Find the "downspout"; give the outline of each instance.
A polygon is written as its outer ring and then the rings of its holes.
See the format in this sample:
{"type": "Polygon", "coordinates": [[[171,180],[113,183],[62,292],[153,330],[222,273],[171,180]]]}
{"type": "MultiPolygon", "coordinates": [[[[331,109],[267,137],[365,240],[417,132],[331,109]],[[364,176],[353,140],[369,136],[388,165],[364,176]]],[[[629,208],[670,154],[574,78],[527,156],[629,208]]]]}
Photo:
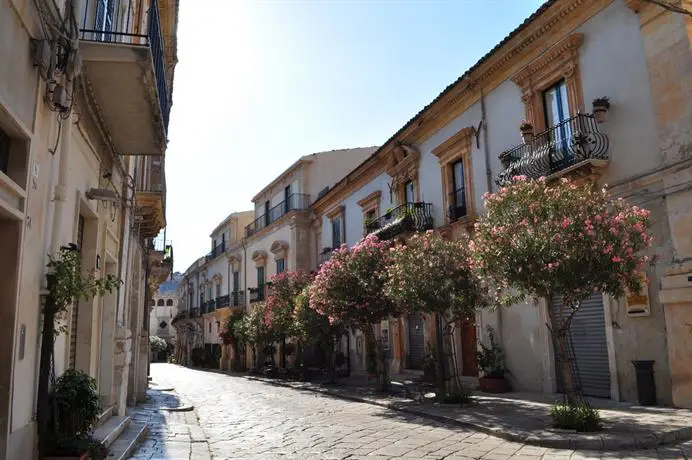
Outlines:
{"type": "MultiPolygon", "coordinates": [[[[486,190],[488,193],[492,193],[492,177],[490,157],[490,152],[488,136],[488,125],[486,115],[484,92],[482,86],[480,89],[480,98],[482,121],[482,126],[484,150],[484,154],[486,169],[486,190]]],[[[499,340],[502,344],[503,328],[502,307],[497,310],[497,330],[499,334],[499,340]]],[[[482,325],[481,323],[481,328],[480,335],[483,336],[482,325]]]]}

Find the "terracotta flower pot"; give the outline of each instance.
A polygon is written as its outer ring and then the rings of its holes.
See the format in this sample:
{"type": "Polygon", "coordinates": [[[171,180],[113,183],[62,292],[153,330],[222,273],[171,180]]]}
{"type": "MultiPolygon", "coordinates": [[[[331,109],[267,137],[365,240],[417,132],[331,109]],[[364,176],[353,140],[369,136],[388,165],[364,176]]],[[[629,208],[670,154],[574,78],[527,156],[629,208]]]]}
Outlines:
{"type": "Polygon", "coordinates": [[[595,119],[598,123],[602,123],[606,121],[606,115],[608,111],[608,109],[604,106],[596,106],[596,104],[593,108],[593,114],[595,119]]]}
{"type": "Polygon", "coordinates": [[[510,391],[509,382],[503,377],[480,377],[479,380],[479,384],[481,391],[492,393],[504,393],[510,391]]]}

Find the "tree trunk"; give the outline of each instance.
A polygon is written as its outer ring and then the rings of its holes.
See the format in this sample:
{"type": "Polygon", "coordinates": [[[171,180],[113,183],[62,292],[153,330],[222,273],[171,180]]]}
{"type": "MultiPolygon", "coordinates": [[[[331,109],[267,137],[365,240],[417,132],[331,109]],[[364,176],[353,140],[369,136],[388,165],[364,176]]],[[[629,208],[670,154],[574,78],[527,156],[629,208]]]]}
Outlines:
{"type": "Polygon", "coordinates": [[[364,326],[364,332],[366,336],[367,347],[374,347],[375,353],[377,382],[379,390],[388,393],[390,385],[389,376],[387,370],[387,361],[384,348],[382,344],[381,340],[377,340],[374,332],[375,324],[364,326]]]}
{"type": "Polygon", "coordinates": [[[569,346],[567,341],[568,337],[569,327],[565,325],[564,318],[557,316],[553,310],[552,299],[552,295],[546,296],[546,302],[551,325],[550,330],[553,343],[554,351],[558,361],[558,365],[563,384],[568,406],[573,406],[577,405],[577,394],[575,390],[573,372],[569,350],[569,346]]]}
{"type": "Polygon", "coordinates": [[[442,402],[444,400],[446,393],[446,379],[445,364],[444,341],[443,333],[442,316],[439,314],[435,314],[436,336],[437,358],[437,370],[436,374],[437,384],[437,398],[438,402],[442,402]]]}
{"type": "MultiPolygon", "coordinates": [[[[53,298],[49,294],[44,307],[43,325],[41,336],[40,363],[37,402],[38,440],[38,459],[43,460],[46,453],[46,445],[48,437],[49,405],[49,381],[51,373],[51,359],[54,345],[55,315],[55,303],[53,298]]],[[[55,281],[55,275],[47,275],[49,290],[55,281]]]]}
{"type": "Polygon", "coordinates": [[[285,336],[282,336],[280,342],[280,367],[285,369],[286,367],[286,353],[285,355],[286,340],[285,336]]]}

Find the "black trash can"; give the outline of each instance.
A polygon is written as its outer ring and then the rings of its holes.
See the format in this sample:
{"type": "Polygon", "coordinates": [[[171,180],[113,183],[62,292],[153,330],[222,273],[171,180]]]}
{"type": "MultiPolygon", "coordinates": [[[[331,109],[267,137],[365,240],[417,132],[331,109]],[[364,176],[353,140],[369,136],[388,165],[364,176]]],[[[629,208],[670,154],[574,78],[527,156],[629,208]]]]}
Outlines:
{"type": "Polygon", "coordinates": [[[636,379],[638,394],[638,400],[641,405],[656,405],[656,392],[653,367],[655,361],[651,360],[641,360],[637,361],[632,361],[636,372],[636,379]]]}

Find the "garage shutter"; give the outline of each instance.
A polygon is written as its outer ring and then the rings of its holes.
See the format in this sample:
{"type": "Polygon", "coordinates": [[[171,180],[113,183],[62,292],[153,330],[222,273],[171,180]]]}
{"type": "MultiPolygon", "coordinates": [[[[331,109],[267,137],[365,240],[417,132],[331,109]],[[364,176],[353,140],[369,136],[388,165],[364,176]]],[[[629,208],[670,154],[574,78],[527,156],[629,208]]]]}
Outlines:
{"type": "MultiPolygon", "coordinates": [[[[574,373],[579,376],[581,387],[583,394],[589,396],[610,398],[610,374],[605,329],[605,320],[602,295],[598,293],[585,300],[582,306],[573,319],[571,329],[571,337],[576,361],[574,373]]],[[[562,299],[554,296],[553,301],[554,312],[559,315],[562,299]]],[[[564,388],[557,361],[556,368],[558,387],[558,391],[562,392],[564,388]]],[[[563,315],[568,313],[564,310],[563,315]]]]}

